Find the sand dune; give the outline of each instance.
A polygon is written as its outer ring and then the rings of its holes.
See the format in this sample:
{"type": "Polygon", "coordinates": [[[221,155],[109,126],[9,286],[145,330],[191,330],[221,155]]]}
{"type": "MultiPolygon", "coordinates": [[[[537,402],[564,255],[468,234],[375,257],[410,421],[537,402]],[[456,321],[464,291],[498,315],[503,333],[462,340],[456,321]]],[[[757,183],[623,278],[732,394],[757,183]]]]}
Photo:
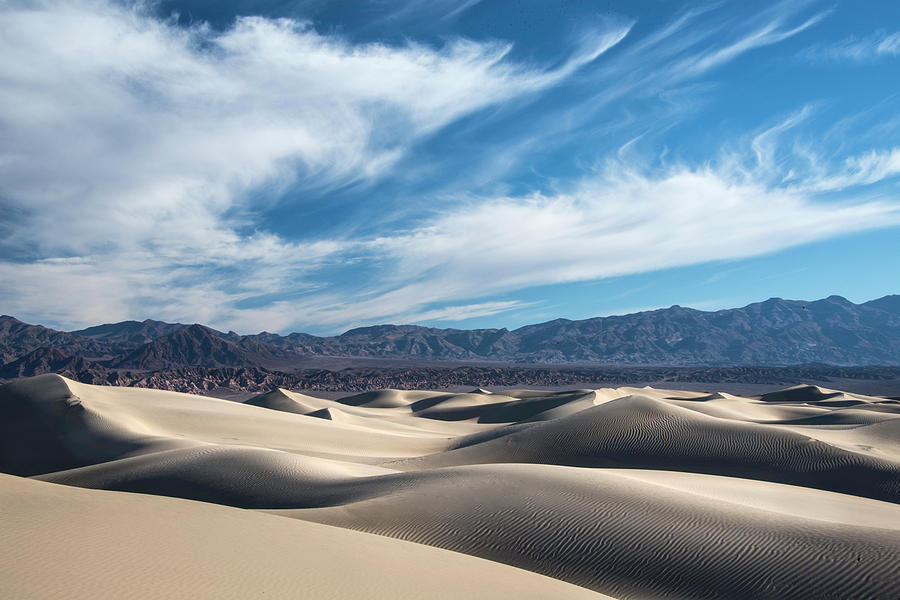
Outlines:
{"type": "MultiPolygon", "coordinates": [[[[900,402],[804,385],[758,397],[635,388],[551,392],[528,390],[448,392],[384,390],[330,400],[279,389],[241,403],[154,390],[93,387],[49,374],[0,387],[0,471],[33,478],[2,477],[3,507],[13,506],[15,518],[1,523],[9,540],[37,531],[26,547],[7,544],[0,597],[52,597],[71,579],[76,598],[94,584],[88,564],[113,562],[117,572],[151,586],[146,596],[197,596],[198,586],[219,590],[266,590],[266,596],[292,596],[288,590],[301,585],[307,597],[447,597],[598,597],[595,592],[619,598],[900,598],[900,402]],[[179,559],[204,575],[186,584],[162,566],[179,559]],[[147,540],[110,559],[124,538],[147,540]],[[185,554],[165,556],[167,535],[185,554]],[[208,581],[219,568],[228,572],[222,583],[208,581]],[[54,547],[55,529],[65,542],[54,547]]],[[[126,583],[110,581],[107,596],[121,596],[126,583]]]]}
{"type": "Polygon", "coordinates": [[[480,431],[491,427],[469,421],[465,422],[458,421],[450,422],[435,419],[425,420],[417,418],[414,408],[421,400],[429,406],[449,397],[446,393],[392,390],[386,390],[347,397],[337,401],[313,397],[281,389],[248,399],[245,404],[342,422],[363,423],[369,429],[405,430],[409,433],[426,434],[435,434],[441,437],[453,437],[475,431],[480,431]],[[370,404],[381,404],[386,406],[377,407],[370,404]],[[362,417],[363,421],[353,417],[362,417]]]}
{"type": "Polygon", "coordinates": [[[375,495],[382,490],[390,491],[396,484],[390,481],[374,480],[367,486],[360,486],[356,479],[361,477],[392,474],[392,470],[380,467],[335,461],[262,448],[208,445],[199,447],[152,453],[35,477],[45,481],[98,489],[137,492],[179,497],[245,508],[277,508],[326,506],[375,495]]]}
{"type": "Polygon", "coordinates": [[[784,390],[768,393],[761,396],[760,400],[764,402],[781,403],[814,403],[821,406],[849,406],[853,405],[879,403],[883,399],[857,394],[853,394],[824,388],[820,386],[804,385],[799,385],[784,390]]]}
{"type": "Polygon", "coordinates": [[[211,398],[158,390],[91,386],[70,381],[55,375],[46,375],[14,382],[0,388],[0,410],[6,417],[0,424],[0,435],[4,445],[0,466],[4,472],[28,475],[97,463],[154,451],[205,444],[253,446],[366,462],[405,456],[416,456],[445,449],[451,436],[418,432],[402,435],[381,432],[376,428],[337,423],[211,398]]]}
{"type": "Polygon", "coordinates": [[[286,390],[278,388],[267,393],[257,396],[246,401],[245,404],[286,412],[300,414],[308,414],[322,408],[317,398],[290,392],[286,390]]]}
{"type": "MultiPolygon", "coordinates": [[[[446,452],[392,463],[398,468],[430,468],[454,465],[517,462],[599,467],[620,467],[679,470],[746,477],[849,493],[895,502],[900,501],[900,463],[888,457],[879,458],[868,452],[853,452],[788,428],[714,417],[645,395],[630,395],[556,419],[533,424],[526,428],[509,428],[509,434],[446,452]]],[[[872,437],[869,446],[884,446],[872,437]]]]}
{"type": "Polygon", "coordinates": [[[440,394],[438,392],[418,391],[404,391],[398,390],[386,389],[347,396],[342,399],[341,403],[350,406],[363,406],[369,408],[400,408],[407,407],[415,401],[440,394]]]}
{"type": "Polygon", "coordinates": [[[312,600],[358,598],[408,599],[511,598],[565,598],[600,599],[604,597],[570,584],[486,560],[380,536],[208,504],[151,496],[77,489],[0,474],[0,534],[4,542],[0,547],[0,597],[12,599],[102,598],[189,599],[303,598],[312,600]]]}
{"type": "Polygon", "coordinates": [[[895,576],[900,552],[900,511],[896,505],[770,483],[752,482],[750,488],[728,492],[729,481],[706,482],[712,476],[692,474],[678,489],[664,477],[656,482],[653,471],[635,471],[641,475],[633,478],[611,469],[590,470],[544,465],[497,465],[455,468],[393,493],[333,508],[287,511],[280,514],[411,540],[503,562],[620,597],[648,597],[759,598],[776,591],[784,598],[900,598],[900,580],[895,576]],[[781,511],[781,504],[815,506],[803,515],[781,511]],[[886,522],[894,524],[891,532],[875,526],[886,522]],[[861,520],[857,512],[868,512],[861,520]]]}

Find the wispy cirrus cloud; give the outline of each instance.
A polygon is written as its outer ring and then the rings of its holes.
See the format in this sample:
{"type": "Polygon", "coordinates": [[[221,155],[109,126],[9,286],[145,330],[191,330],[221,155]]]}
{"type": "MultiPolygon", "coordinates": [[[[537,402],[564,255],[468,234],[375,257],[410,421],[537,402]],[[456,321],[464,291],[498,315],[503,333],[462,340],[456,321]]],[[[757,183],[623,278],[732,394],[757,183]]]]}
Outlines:
{"type": "MultiPolygon", "coordinates": [[[[866,191],[900,173],[898,148],[861,135],[868,145],[848,149],[828,139],[845,137],[827,128],[806,133],[818,110],[814,102],[763,128],[720,140],[701,159],[666,153],[659,135],[704,108],[724,66],[811,30],[830,13],[787,1],[734,17],[716,5],[688,8],[660,26],[642,29],[634,18],[601,16],[578,27],[543,61],[519,59],[511,42],[448,35],[439,42],[361,42],[317,29],[303,20],[240,17],[223,29],[154,18],[138,4],[89,0],[50,0],[27,8],[17,4],[0,6],[0,211],[0,300],[6,313],[71,326],[144,316],[209,324],[242,331],[302,329],[325,333],[374,322],[457,321],[521,310],[531,303],[513,297],[523,289],[755,256],[823,239],[900,223],[896,201],[866,191]],[[320,236],[306,215],[341,224],[349,205],[329,211],[332,194],[348,189],[379,191],[355,196],[376,222],[361,235],[348,226],[320,236]],[[579,152],[565,155],[567,177],[540,174],[528,161],[571,143],[579,152]],[[506,176],[524,171],[537,175],[512,189],[506,176]],[[452,148],[445,154],[420,156],[429,141],[452,148]],[[416,177],[427,182],[413,192],[392,183],[416,177]],[[276,229],[271,221],[286,213],[291,223],[276,229]]],[[[391,12],[395,22],[414,22],[410,15],[430,14],[442,24],[455,21],[457,4],[413,1],[391,12]]],[[[486,8],[471,2],[459,5],[462,11],[486,8]]]]}
{"type": "Polygon", "coordinates": [[[382,265],[360,293],[316,293],[260,310],[253,317],[260,320],[269,310],[286,318],[299,314],[325,331],[378,322],[409,322],[457,320],[523,308],[517,301],[483,302],[459,306],[461,301],[512,293],[530,287],[593,280],[715,261],[725,261],[763,255],[799,245],[867,230],[900,225],[900,203],[888,200],[863,200],[820,202],[807,190],[772,186],[744,171],[732,171],[725,166],[694,169],[682,166],[654,176],[610,164],[608,170],[579,182],[570,192],[553,195],[471,199],[412,230],[361,242],[357,249],[382,265]]]}
{"type": "MultiPolygon", "coordinates": [[[[540,116],[515,139],[505,139],[502,145],[492,146],[485,152],[480,180],[487,181],[499,179],[532,160],[535,153],[549,153],[553,148],[579,147],[587,130],[599,138],[620,134],[640,136],[652,131],[647,140],[654,140],[667,129],[701,112],[709,101],[710,90],[716,86],[715,74],[729,64],[753,52],[782,43],[811,29],[831,14],[827,8],[817,10],[808,2],[777,2],[761,10],[751,10],[740,18],[723,18],[717,4],[693,5],[683,9],[661,26],[640,36],[631,36],[628,43],[617,46],[615,52],[584,69],[569,85],[577,90],[571,102],[561,102],[554,110],[540,116]]],[[[608,149],[604,149],[602,155],[591,157],[581,149],[580,161],[605,160],[608,149]]]]}
{"type": "MultiPolygon", "coordinates": [[[[813,119],[816,109],[811,105],[806,105],[799,110],[751,137],[749,143],[752,154],[733,151],[725,154],[722,161],[729,168],[774,186],[782,186],[793,191],[808,194],[827,192],[840,192],[879,183],[900,175],[900,146],[864,150],[859,154],[839,155],[829,151],[828,146],[820,141],[816,144],[808,139],[808,134],[801,133],[803,126],[813,119]]],[[[844,131],[843,123],[827,128],[817,128],[817,137],[839,137],[831,130],[844,131]]]]}
{"type": "MultiPolygon", "coordinates": [[[[700,52],[676,63],[672,71],[672,76],[681,77],[696,75],[722,65],[731,60],[753,49],[778,43],[802,32],[819,22],[827,16],[827,11],[821,11],[806,19],[793,27],[785,25],[787,15],[779,14],[764,14],[766,21],[741,35],[732,43],[700,52]]],[[[776,10],[786,12],[783,6],[779,6],[776,10]]]]}
{"type": "Polygon", "coordinates": [[[376,0],[373,4],[387,10],[386,14],[375,20],[375,24],[383,24],[387,22],[411,19],[426,19],[442,21],[455,18],[467,10],[479,4],[482,0],[406,0],[402,2],[387,2],[376,0]]]}
{"type": "Polygon", "coordinates": [[[817,44],[809,46],[798,53],[800,59],[813,63],[827,63],[840,62],[859,63],[875,61],[887,58],[900,56],[900,32],[887,33],[883,30],[864,37],[853,36],[828,44],[817,44]]]}
{"type": "Polygon", "coordinates": [[[819,179],[801,184],[806,188],[817,191],[841,191],[855,186],[875,184],[900,174],[900,146],[882,150],[870,150],[862,154],[848,157],[843,161],[841,168],[824,175],[819,179]]]}
{"type": "MultiPolygon", "coordinates": [[[[825,154],[811,158],[797,154],[817,111],[811,105],[744,137],[733,146],[723,147],[716,160],[697,168],[680,162],[665,168],[638,168],[636,156],[628,156],[629,163],[611,159],[600,169],[556,193],[493,197],[467,197],[451,208],[407,230],[360,242],[357,250],[382,266],[363,292],[342,297],[325,294],[295,300],[292,306],[318,323],[334,327],[384,321],[439,320],[442,305],[512,293],[531,287],[593,280],[717,261],[729,261],[768,254],[804,244],[868,230],[900,225],[900,204],[894,196],[869,193],[866,187],[898,176],[897,148],[843,157],[825,154]]],[[[499,303],[503,310],[518,310],[518,305],[499,303]]]]}
{"type": "Polygon", "coordinates": [[[78,0],[43,2],[29,7],[15,3],[0,7],[0,76],[4,83],[0,98],[0,207],[9,217],[3,225],[2,300],[9,310],[75,324],[124,317],[136,310],[160,309],[161,316],[214,320],[245,297],[311,286],[302,276],[342,254],[349,245],[345,240],[295,241],[257,229],[257,211],[276,202],[289,184],[301,203],[303,190],[322,190],[380,178],[416,142],[463,116],[553,86],[622,38],[628,30],[597,38],[598,47],[576,49],[569,59],[550,69],[509,60],[509,43],[454,38],[437,47],[410,42],[399,46],[351,43],[338,36],[318,34],[308,23],[286,19],[238,18],[232,27],[218,32],[201,23],[188,28],[146,14],[141,4],[78,0]],[[63,277],[72,286],[102,291],[103,302],[78,301],[80,308],[67,311],[38,300],[63,277]],[[264,187],[266,194],[248,194],[264,187]]]}
{"type": "Polygon", "coordinates": [[[488,199],[449,212],[417,230],[372,242],[379,250],[397,261],[397,280],[416,282],[381,295],[380,300],[448,301],[470,297],[474,291],[499,293],[533,286],[596,279],[706,262],[755,256],[856,231],[900,224],[900,204],[888,201],[817,202],[807,193],[793,189],[772,187],[748,177],[714,168],[692,169],[680,166],[658,176],[643,174],[615,165],[600,175],[586,179],[569,193],[488,199]]]}
{"type": "Polygon", "coordinates": [[[475,318],[494,315],[512,310],[517,310],[531,306],[535,304],[516,300],[496,301],[462,305],[452,305],[417,313],[400,315],[402,322],[407,323],[411,322],[436,321],[457,322],[475,318]]]}

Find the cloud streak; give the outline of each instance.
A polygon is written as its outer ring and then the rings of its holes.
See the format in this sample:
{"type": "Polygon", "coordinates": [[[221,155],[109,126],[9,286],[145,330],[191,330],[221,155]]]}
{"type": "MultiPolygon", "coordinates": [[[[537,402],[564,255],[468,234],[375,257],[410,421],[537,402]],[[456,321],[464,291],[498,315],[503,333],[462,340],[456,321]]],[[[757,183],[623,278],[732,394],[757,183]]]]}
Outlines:
{"type": "Polygon", "coordinates": [[[453,289],[460,293],[489,286],[499,291],[543,284],[595,279],[714,260],[732,259],[766,253],[852,231],[900,223],[900,210],[895,204],[874,202],[820,205],[797,193],[730,179],[711,169],[695,170],[678,168],[656,179],[616,168],[598,179],[586,180],[572,194],[491,200],[448,214],[411,235],[381,240],[380,245],[399,260],[404,277],[421,273],[436,273],[434,287],[443,290],[453,289]]]}
{"type": "MultiPolygon", "coordinates": [[[[0,300],[6,313],[69,327],[134,317],[203,322],[240,331],[310,329],[326,332],[377,322],[455,322],[520,310],[532,304],[511,296],[533,286],[584,281],[758,255],[844,234],[900,224],[898,203],[868,191],[900,174],[900,148],[891,145],[833,152],[799,135],[817,118],[814,104],[720,147],[718,155],[703,161],[648,157],[641,147],[655,140],[650,126],[605,149],[603,137],[663,114],[671,121],[700,107],[692,87],[743,54],[782,42],[814,27],[827,12],[809,14],[782,3],[743,19],[721,19],[712,7],[681,13],[659,29],[636,36],[636,20],[603,18],[582,28],[562,53],[543,63],[518,60],[511,42],[447,36],[440,44],[354,42],[300,20],[241,17],[224,30],[154,18],[138,5],[92,0],[49,0],[27,8],[15,3],[0,6],[0,208],[8,217],[0,225],[0,300]],[[481,169],[447,174],[399,210],[404,198],[392,198],[391,181],[418,176],[402,170],[441,171],[445,163],[424,164],[416,154],[430,142],[462,139],[469,133],[480,142],[471,160],[485,162],[481,169]],[[565,160],[583,167],[576,175],[507,190],[504,176],[532,155],[577,138],[596,153],[565,160]],[[319,211],[340,222],[344,207],[329,211],[332,194],[350,189],[380,190],[365,200],[374,215],[385,205],[386,217],[362,235],[337,227],[335,235],[318,235],[304,216],[319,211]],[[273,233],[264,216],[292,213],[303,233],[273,233]],[[492,190],[472,183],[471,174],[497,183],[492,190]],[[458,124],[460,138],[439,136],[458,124]]],[[[393,16],[399,21],[429,9],[451,23],[459,13],[446,1],[435,7],[416,1],[393,16]]],[[[893,35],[865,41],[877,53],[894,53],[893,35]]]]}
{"type": "Polygon", "coordinates": [[[481,199],[446,213],[416,230],[370,241],[368,251],[393,265],[383,278],[394,281],[397,288],[384,288],[374,297],[322,302],[322,298],[297,303],[294,307],[317,322],[338,324],[401,316],[413,318],[424,305],[502,294],[535,286],[591,280],[709,262],[757,256],[832,237],[900,224],[900,207],[895,202],[867,201],[820,204],[800,190],[774,188],[747,179],[746,175],[713,169],[674,168],[661,176],[649,176],[614,165],[601,175],[584,180],[569,194],[481,199]]]}
{"type": "Polygon", "coordinates": [[[840,62],[859,63],[870,62],[900,56],[900,32],[888,33],[881,31],[864,37],[852,36],[831,44],[818,44],[807,47],[798,54],[801,59],[816,64],[840,62]]]}
{"type": "Polygon", "coordinates": [[[729,261],[768,254],[801,245],[864,231],[900,225],[900,205],[894,197],[870,192],[869,187],[900,175],[900,149],[874,150],[844,158],[803,155],[803,135],[816,118],[816,108],[808,105],[777,122],[747,136],[736,144],[743,152],[725,146],[716,161],[697,168],[679,162],[665,168],[638,168],[638,156],[608,161],[604,167],[560,192],[498,197],[469,197],[415,228],[361,242],[356,250],[375,258],[384,267],[366,293],[342,299],[327,295],[298,300],[293,307],[318,323],[335,326],[347,323],[356,325],[378,321],[404,322],[431,318],[428,307],[512,293],[531,287],[594,280],[717,261],[729,261]]]}
{"type": "Polygon", "coordinates": [[[554,69],[510,61],[510,44],[452,39],[441,46],[358,44],[318,33],[306,22],[241,17],[225,32],[201,24],[186,28],[150,17],[138,6],[93,0],[46,1],[27,8],[15,3],[0,7],[0,77],[4,82],[0,98],[0,207],[9,217],[0,249],[9,262],[2,265],[5,306],[23,316],[39,310],[70,324],[113,319],[164,305],[160,314],[216,321],[238,301],[254,295],[307,287],[302,275],[327,263],[348,247],[346,240],[290,241],[257,228],[256,215],[293,185],[292,202],[302,202],[303,191],[324,190],[382,178],[413,144],[461,117],[555,85],[620,40],[627,30],[600,37],[597,46],[581,49],[554,69]],[[79,296],[80,308],[71,312],[36,301],[58,278],[103,292],[108,298],[98,303],[79,296]],[[188,297],[206,298],[188,309],[188,297]],[[163,292],[178,300],[162,303],[163,292]],[[250,194],[263,187],[267,194],[250,194]]]}

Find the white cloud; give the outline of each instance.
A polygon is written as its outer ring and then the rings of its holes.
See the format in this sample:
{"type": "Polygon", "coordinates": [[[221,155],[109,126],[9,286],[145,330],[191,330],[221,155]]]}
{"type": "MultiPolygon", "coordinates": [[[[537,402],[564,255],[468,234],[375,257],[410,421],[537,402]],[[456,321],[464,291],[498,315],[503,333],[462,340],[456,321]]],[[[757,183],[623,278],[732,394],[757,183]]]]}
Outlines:
{"type": "Polygon", "coordinates": [[[900,147],[895,147],[890,149],[878,151],[872,150],[860,155],[852,156],[846,159],[842,169],[809,183],[807,187],[814,190],[825,191],[842,190],[851,187],[876,183],[900,174],[900,147]]]}
{"type": "Polygon", "coordinates": [[[0,6],[0,141],[0,207],[9,215],[0,252],[26,260],[3,263],[1,273],[7,308],[23,316],[52,312],[61,323],[107,320],[166,305],[160,314],[222,319],[242,297],[304,287],[299,276],[333,259],[353,244],[339,240],[297,244],[255,229],[259,198],[247,194],[263,184],[271,191],[292,183],[318,190],[382,176],[416,142],[466,114],[553,86],[622,38],[628,29],[597,36],[596,45],[581,49],[555,69],[543,69],[510,61],[508,44],[455,39],[438,48],[411,43],[397,47],[376,44],[354,45],[338,37],[321,35],[304,22],[246,17],[222,33],[201,25],[186,30],[143,13],[141,7],[100,0],[50,0],[27,6],[17,3],[0,6]],[[76,300],[86,306],[66,312],[54,302],[41,302],[63,277],[73,286],[77,270],[83,288],[93,287],[105,298],[92,303],[85,293],[76,300]],[[78,267],[33,259],[81,257],[78,267]],[[166,304],[166,293],[180,300],[166,304]]]}
{"type": "Polygon", "coordinates": [[[709,168],[696,170],[681,167],[656,177],[611,168],[601,176],[584,181],[573,193],[493,199],[452,211],[416,231],[376,241],[379,250],[396,258],[398,280],[418,280],[415,284],[385,295],[389,298],[410,296],[431,301],[437,293],[446,301],[473,296],[475,290],[496,293],[538,285],[596,279],[711,261],[749,257],[851,232],[900,223],[900,209],[895,202],[821,203],[800,192],[770,187],[709,168]]]}
{"type": "Polygon", "coordinates": [[[512,300],[514,301],[500,301],[463,305],[448,306],[422,312],[416,314],[402,315],[400,318],[402,322],[448,321],[457,322],[478,317],[489,316],[516,309],[520,309],[535,304],[512,300]]]}
{"type": "Polygon", "coordinates": [[[817,14],[791,29],[782,29],[782,18],[776,18],[766,23],[761,27],[744,35],[732,43],[705,53],[696,55],[682,61],[674,67],[673,74],[680,76],[686,76],[695,75],[719,66],[752,49],[777,43],[794,36],[821,21],[827,14],[823,12],[817,14]]]}
{"type": "Polygon", "coordinates": [[[621,55],[619,62],[611,66],[611,74],[625,75],[629,83],[655,90],[698,76],[723,65],[755,49],[776,44],[807,30],[827,16],[827,12],[819,12],[792,26],[798,10],[805,8],[802,3],[779,2],[742,19],[710,19],[713,5],[687,11],[660,30],[647,36],[621,55]]]}
{"type": "Polygon", "coordinates": [[[806,17],[808,3],[778,2],[759,10],[752,10],[738,18],[722,16],[721,5],[708,4],[683,11],[662,27],[635,39],[592,67],[582,79],[591,89],[562,114],[552,113],[542,122],[528,129],[517,154],[506,146],[496,150],[505,160],[491,163],[486,177],[498,177],[539,149],[577,139],[589,128],[601,138],[606,132],[637,136],[652,132],[645,141],[656,140],[662,132],[702,112],[707,105],[715,85],[715,70],[757,49],[778,44],[811,28],[827,16],[829,11],[820,11],[806,17]]]}
{"type": "MultiPolygon", "coordinates": [[[[856,138],[864,138],[871,134],[861,116],[873,119],[873,115],[854,115],[832,125],[814,125],[817,111],[813,105],[807,105],[782,120],[750,136],[745,136],[732,146],[739,149],[723,154],[722,167],[747,180],[754,180],[776,187],[807,195],[829,192],[841,192],[886,181],[900,174],[900,146],[872,149],[848,156],[829,148],[828,138],[837,142],[838,150],[845,150],[849,125],[854,125],[853,133],[856,138]],[[814,138],[803,128],[810,124],[815,131],[814,138]],[[742,149],[748,145],[752,151],[752,157],[742,149]]],[[[875,120],[878,130],[884,129],[883,121],[875,120]]]]}
{"type": "Polygon", "coordinates": [[[457,302],[510,293],[527,287],[591,280],[709,262],[757,256],[816,241],[877,228],[900,225],[900,204],[888,201],[820,201],[807,188],[770,185],[771,172],[760,169],[753,173],[726,161],[721,166],[696,169],[680,166],[655,175],[632,171],[618,163],[610,164],[606,170],[584,180],[570,192],[550,195],[472,199],[428,221],[416,229],[362,242],[359,250],[385,265],[359,294],[312,294],[266,310],[290,310],[325,330],[382,322],[418,322],[430,320],[459,320],[480,314],[495,314],[524,307],[514,301],[486,302],[457,306],[457,302]],[[449,302],[448,308],[427,308],[449,302]]]}
{"type": "Polygon", "coordinates": [[[851,36],[831,44],[819,44],[808,47],[799,53],[800,58],[813,63],[846,62],[869,62],[889,57],[900,56],[900,32],[888,33],[882,31],[863,37],[851,36]]]}
{"type": "MultiPolygon", "coordinates": [[[[149,17],[138,8],[100,0],[48,0],[27,9],[16,3],[0,6],[0,207],[8,217],[0,226],[0,302],[6,311],[26,319],[76,326],[144,316],[201,322],[241,332],[316,327],[319,331],[375,322],[454,321],[524,308],[528,304],[495,296],[535,285],[579,281],[761,254],[816,240],[900,222],[897,203],[866,201],[823,202],[817,195],[874,183],[900,173],[900,148],[873,150],[837,161],[806,152],[808,168],[785,170],[783,136],[810,117],[807,108],[746,141],[753,153],[737,152],[705,166],[676,165],[654,171],[616,162],[547,194],[471,196],[421,221],[417,227],[362,239],[288,240],[260,228],[258,217],[287,185],[316,192],[384,177],[416,143],[469,114],[533,96],[568,79],[629,35],[631,24],[618,24],[584,36],[568,58],[552,69],[515,63],[507,43],[451,39],[441,46],[354,44],[295,21],[243,18],[221,33],[202,26],[186,29],[149,17]],[[354,285],[330,286],[327,273],[340,272],[351,264],[365,264],[354,285]]],[[[708,11],[693,11],[586,72],[579,82],[599,91],[538,123],[523,127],[526,143],[506,145],[493,162],[514,165],[522,154],[552,143],[551,132],[572,133],[591,114],[632,93],[638,98],[676,87],[760,46],[777,43],[806,29],[822,15],[794,24],[785,3],[742,22],[701,23],[708,11]]],[[[873,46],[881,53],[896,52],[895,36],[884,36],[873,46]]],[[[635,159],[637,142],[622,155],[635,159]]]]}
{"type": "Polygon", "coordinates": [[[382,24],[386,22],[395,22],[408,20],[431,21],[442,21],[451,20],[481,2],[481,0],[405,0],[401,2],[387,3],[382,2],[380,7],[389,11],[385,16],[375,20],[374,24],[382,24]]]}

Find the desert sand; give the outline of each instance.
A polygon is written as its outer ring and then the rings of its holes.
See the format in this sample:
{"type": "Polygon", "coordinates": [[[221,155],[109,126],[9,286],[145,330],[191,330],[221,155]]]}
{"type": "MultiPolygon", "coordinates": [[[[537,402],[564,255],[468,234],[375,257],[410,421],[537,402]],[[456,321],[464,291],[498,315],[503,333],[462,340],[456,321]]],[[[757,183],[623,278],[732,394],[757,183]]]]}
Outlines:
{"type": "Polygon", "coordinates": [[[446,392],[384,390],[329,400],[279,389],[241,403],[166,391],[92,386],[47,374],[0,387],[0,492],[0,597],[377,598],[900,598],[900,402],[806,385],[754,397],[641,388],[557,391],[446,392]]]}

